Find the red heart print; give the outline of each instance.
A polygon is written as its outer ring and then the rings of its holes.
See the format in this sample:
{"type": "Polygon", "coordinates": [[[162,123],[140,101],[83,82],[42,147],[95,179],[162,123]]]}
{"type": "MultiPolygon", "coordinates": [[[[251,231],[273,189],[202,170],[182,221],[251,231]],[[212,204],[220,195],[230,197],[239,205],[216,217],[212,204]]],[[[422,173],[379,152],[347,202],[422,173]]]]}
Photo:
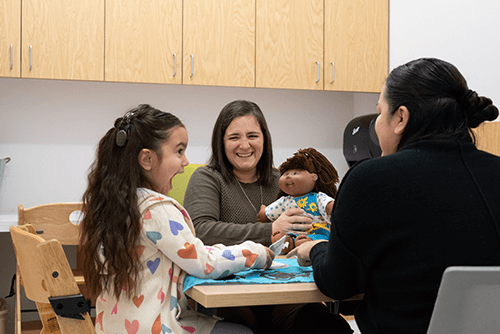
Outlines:
{"type": "Polygon", "coordinates": [[[259,255],[250,251],[245,249],[245,250],[242,251],[243,256],[246,258],[245,267],[250,268],[248,267],[252,267],[252,266],[258,257],[259,255]]]}
{"type": "Polygon", "coordinates": [[[183,250],[182,248],[177,252],[178,256],[184,259],[196,259],[197,257],[197,252],[194,244],[186,243],[185,242],[183,250]]]}

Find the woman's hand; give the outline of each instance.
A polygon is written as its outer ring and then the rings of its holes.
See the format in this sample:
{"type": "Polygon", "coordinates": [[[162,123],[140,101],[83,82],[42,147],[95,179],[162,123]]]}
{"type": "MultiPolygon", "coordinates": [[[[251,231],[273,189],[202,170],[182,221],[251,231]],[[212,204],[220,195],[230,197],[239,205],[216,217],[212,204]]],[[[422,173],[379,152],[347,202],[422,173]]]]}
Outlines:
{"type": "Polygon", "coordinates": [[[288,209],[279,216],[278,219],[273,222],[272,234],[274,235],[279,233],[281,236],[288,233],[292,233],[297,235],[306,234],[306,231],[312,228],[312,219],[309,217],[301,215],[305,212],[301,209],[297,208],[288,209]]]}
{"type": "Polygon", "coordinates": [[[264,269],[266,269],[270,268],[275,257],[275,255],[273,251],[272,251],[267,247],[265,247],[266,252],[267,254],[266,263],[264,269]]]}
{"type": "Polygon", "coordinates": [[[313,247],[317,244],[321,242],[329,242],[326,240],[318,240],[314,241],[309,241],[304,243],[290,251],[286,256],[286,258],[291,258],[295,256],[297,257],[298,264],[301,266],[309,266],[311,265],[310,256],[310,252],[313,247]]]}

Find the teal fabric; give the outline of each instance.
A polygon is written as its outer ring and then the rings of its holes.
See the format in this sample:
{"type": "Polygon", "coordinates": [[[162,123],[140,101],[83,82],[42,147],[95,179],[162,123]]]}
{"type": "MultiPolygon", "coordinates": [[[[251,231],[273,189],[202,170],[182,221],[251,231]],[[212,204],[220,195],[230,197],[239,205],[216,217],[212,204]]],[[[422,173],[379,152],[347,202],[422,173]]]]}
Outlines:
{"type": "Polygon", "coordinates": [[[293,259],[276,259],[273,261],[283,263],[289,266],[285,268],[264,270],[262,269],[255,269],[246,271],[242,271],[228,277],[221,279],[202,279],[187,275],[184,281],[184,291],[185,291],[196,285],[207,284],[213,285],[216,284],[263,284],[286,283],[309,282],[315,282],[312,273],[312,267],[302,267],[298,265],[297,261],[294,257],[293,259]]]}

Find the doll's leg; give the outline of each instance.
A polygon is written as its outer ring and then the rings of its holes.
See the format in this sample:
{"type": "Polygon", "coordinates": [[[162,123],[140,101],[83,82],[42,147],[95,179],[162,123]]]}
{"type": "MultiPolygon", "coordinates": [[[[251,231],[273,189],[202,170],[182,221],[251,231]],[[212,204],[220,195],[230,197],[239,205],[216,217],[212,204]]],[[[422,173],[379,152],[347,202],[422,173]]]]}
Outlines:
{"type": "Polygon", "coordinates": [[[312,241],[312,239],[307,235],[299,235],[295,240],[295,247],[299,246],[304,243],[308,241],[312,241]]]}

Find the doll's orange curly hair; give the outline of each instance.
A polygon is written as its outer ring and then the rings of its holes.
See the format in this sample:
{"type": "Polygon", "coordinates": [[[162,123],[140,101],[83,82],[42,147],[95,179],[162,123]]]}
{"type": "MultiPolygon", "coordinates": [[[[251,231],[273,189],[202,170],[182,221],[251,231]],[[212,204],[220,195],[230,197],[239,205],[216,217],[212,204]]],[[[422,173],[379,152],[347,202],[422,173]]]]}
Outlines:
{"type": "MultiPolygon", "coordinates": [[[[318,176],[313,192],[322,192],[333,198],[335,198],[337,191],[337,184],[339,181],[337,170],[325,156],[312,147],[298,150],[293,156],[289,158],[278,167],[281,175],[288,170],[295,169],[300,169],[307,170],[308,172],[317,174],[318,176]]],[[[277,197],[279,198],[286,195],[281,189],[277,197]]]]}

